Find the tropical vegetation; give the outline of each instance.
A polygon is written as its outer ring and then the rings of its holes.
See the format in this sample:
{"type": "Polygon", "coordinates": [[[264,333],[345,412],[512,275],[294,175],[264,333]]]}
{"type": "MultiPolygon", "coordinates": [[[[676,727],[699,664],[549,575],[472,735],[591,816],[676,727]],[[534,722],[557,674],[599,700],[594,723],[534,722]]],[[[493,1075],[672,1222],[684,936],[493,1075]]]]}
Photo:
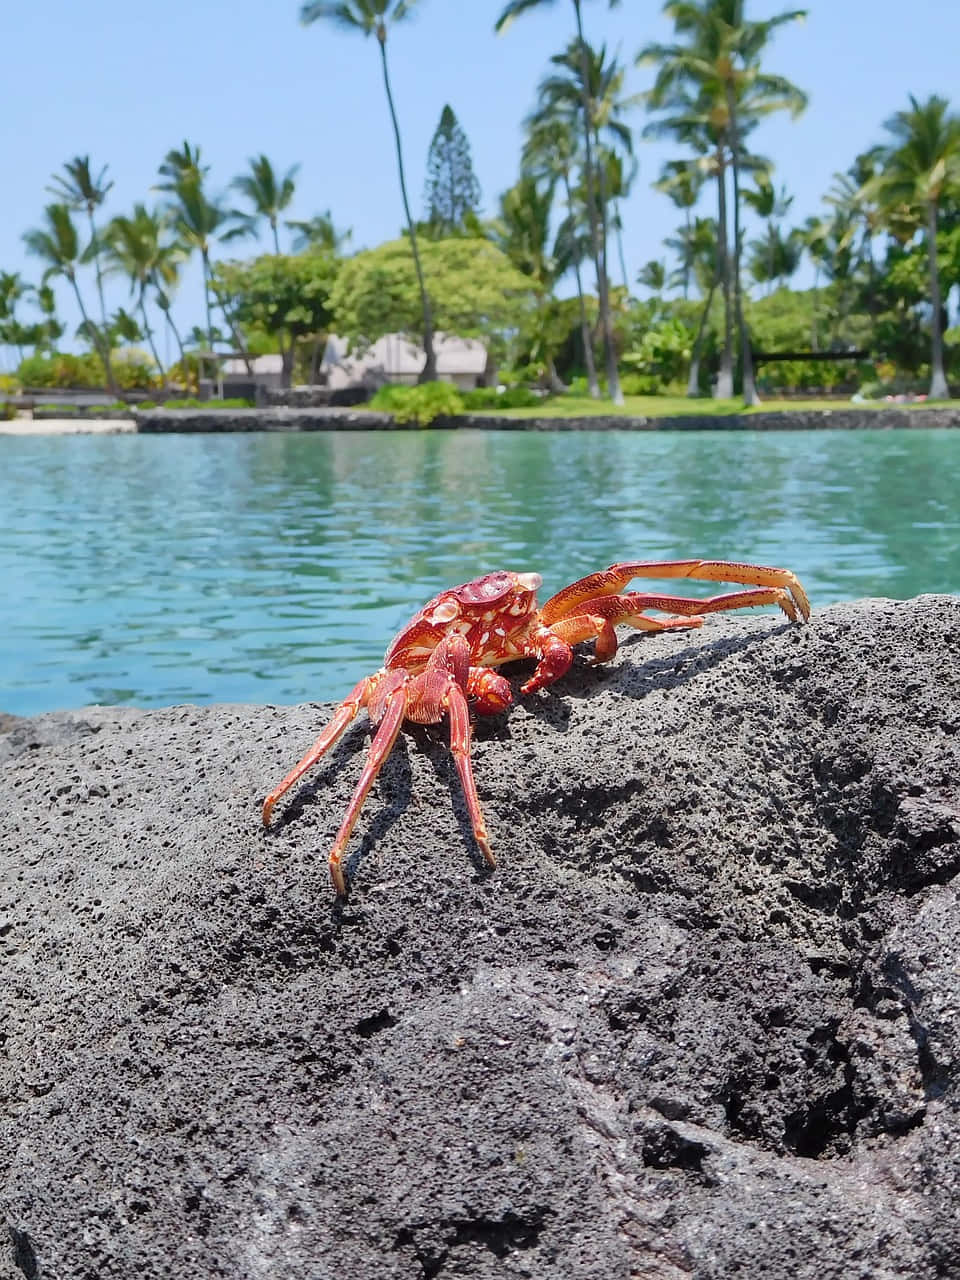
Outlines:
{"type": "MultiPolygon", "coordinates": [[[[6,353],[4,387],[101,386],[113,397],[134,389],[165,395],[195,391],[199,362],[214,353],[280,353],[284,380],[314,380],[328,333],[337,333],[357,346],[398,331],[423,344],[423,383],[436,377],[435,333],[482,337],[509,395],[582,395],[621,404],[626,396],[668,393],[757,403],[763,395],[820,391],[945,396],[960,377],[960,329],[950,329],[946,300],[960,281],[960,116],[940,94],[895,100],[872,145],[832,179],[819,212],[800,221],[774,163],[755,149],[759,125],[774,112],[802,118],[807,94],[777,71],[774,40],[785,41],[805,12],[795,8],[758,19],[746,0],[666,0],[671,38],[622,53],[589,41],[591,6],[582,0],[512,0],[490,19],[499,33],[537,8],[557,13],[557,51],[533,76],[512,185],[488,198],[486,212],[467,137],[451,105],[438,103],[439,121],[428,152],[422,218],[416,220],[408,196],[401,119],[389,72],[390,34],[422,6],[415,0],[313,0],[298,11],[312,38],[335,39],[337,29],[373,38],[382,78],[404,218],[398,238],[359,247],[331,209],[295,219],[299,164],[252,155],[244,172],[220,181],[192,139],[173,147],[160,159],[154,188],[130,208],[110,208],[114,185],[107,166],[76,155],[51,179],[48,201],[23,239],[39,274],[0,270],[0,353],[6,353]],[[677,227],[629,276],[622,245],[625,206],[645,138],[667,139],[674,152],[651,184],[650,200],[669,200],[677,227]],[[203,276],[203,315],[184,320],[178,288],[192,259],[203,276]],[[64,292],[72,296],[81,324],[69,334],[57,311],[64,292]],[[630,88],[635,66],[649,71],[645,93],[630,88]],[[802,268],[812,286],[791,287],[802,268]]],[[[446,389],[411,399],[414,417],[427,405],[453,403],[446,389]]],[[[477,391],[475,404],[504,405],[493,388],[477,391]]]]}

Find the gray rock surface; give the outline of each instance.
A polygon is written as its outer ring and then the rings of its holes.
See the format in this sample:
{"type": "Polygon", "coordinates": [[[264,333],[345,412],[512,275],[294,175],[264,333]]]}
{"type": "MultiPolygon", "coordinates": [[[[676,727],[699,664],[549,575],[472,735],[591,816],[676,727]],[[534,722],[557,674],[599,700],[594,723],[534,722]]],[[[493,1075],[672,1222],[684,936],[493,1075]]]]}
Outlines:
{"type": "Polygon", "coordinates": [[[259,831],[258,803],[328,718],[329,707],[177,707],[150,713],[97,708],[0,723],[0,946],[4,1010],[0,1041],[0,1201],[10,1240],[0,1244],[0,1276],[48,1280],[555,1276],[579,1278],[793,1277],[843,1280],[960,1275],[958,1060],[960,1053],[960,598],[925,597],[903,604],[875,600],[818,612],[804,629],[765,616],[714,620],[700,633],[628,639],[609,668],[579,665],[564,682],[476,728],[476,776],[501,866],[490,876],[479,865],[440,731],[405,732],[366,807],[353,842],[351,899],[334,902],[324,857],[359,771],[360,728],[291,796],[273,833],[259,831]]]}
{"type": "MultiPolygon", "coordinates": [[[[518,417],[477,413],[438,418],[430,425],[436,429],[472,429],[518,431],[587,431],[770,430],[774,431],[823,429],[846,430],[909,428],[960,428],[960,408],[906,408],[893,406],[881,408],[794,409],[722,416],[695,413],[668,417],[631,417],[620,415],[581,417],[518,417]]],[[[176,409],[137,410],[134,416],[139,433],[193,433],[266,431],[295,432],[329,430],[423,430],[416,422],[398,424],[391,414],[366,408],[304,407],[294,403],[292,407],[266,407],[228,410],[176,409]]]]}

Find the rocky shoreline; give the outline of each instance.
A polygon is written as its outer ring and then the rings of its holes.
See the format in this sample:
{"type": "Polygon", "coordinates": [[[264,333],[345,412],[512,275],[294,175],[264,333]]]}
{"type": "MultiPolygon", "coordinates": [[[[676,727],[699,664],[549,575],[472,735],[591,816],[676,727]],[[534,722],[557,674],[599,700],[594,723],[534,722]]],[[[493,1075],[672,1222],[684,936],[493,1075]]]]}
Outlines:
{"type": "MultiPolygon", "coordinates": [[[[895,406],[873,409],[851,407],[817,410],[790,409],[722,417],[696,414],[668,417],[630,417],[618,415],[566,418],[545,417],[519,418],[487,414],[470,414],[435,420],[431,429],[468,429],[515,431],[676,431],[691,430],[740,431],[832,430],[960,428],[960,408],[904,408],[895,406]]],[[[398,424],[390,414],[361,407],[275,407],[223,410],[181,409],[132,410],[99,417],[78,413],[68,418],[0,421],[0,435],[43,435],[138,432],[147,434],[172,433],[299,432],[338,430],[423,430],[416,424],[398,424]]]]}
{"type": "Polygon", "coordinates": [[[270,834],[258,827],[258,803],[326,721],[330,707],[179,706],[152,712],[103,707],[0,722],[0,939],[4,973],[0,1067],[0,1205],[10,1238],[0,1249],[2,1280],[310,1278],[563,1276],[567,1280],[637,1276],[817,1280],[927,1280],[960,1273],[960,908],[960,598],[926,596],[910,602],[868,601],[817,611],[806,628],[768,617],[712,619],[701,633],[627,639],[609,667],[578,665],[560,685],[476,726],[475,770],[500,868],[488,875],[477,858],[442,731],[405,731],[364,811],[353,843],[351,899],[333,900],[324,857],[359,772],[364,729],[353,730],[332,758],[295,790],[270,834]]]}
{"type": "MultiPolygon", "coordinates": [[[[960,408],[909,409],[900,407],[868,409],[846,407],[820,410],[781,410],[723,417],[695,414],[670,417],[629,417],[618,415],[567,418],[545,417],[512,418],[503,415],[467,414],[434,420],[431,429],[471,429],[517,431],[621,430],[642,431],[713,430],[800,430],[823,429],[846,430],[908,428],[960,428],[960,408]]],[[[264,408],[216,411],[188,410],[152,410],[134,414],[138,431],[146,433],[173,432],[365,430],[423,430],[416,424],[398,424],[390,414],[362,408],[264,408]]]]}

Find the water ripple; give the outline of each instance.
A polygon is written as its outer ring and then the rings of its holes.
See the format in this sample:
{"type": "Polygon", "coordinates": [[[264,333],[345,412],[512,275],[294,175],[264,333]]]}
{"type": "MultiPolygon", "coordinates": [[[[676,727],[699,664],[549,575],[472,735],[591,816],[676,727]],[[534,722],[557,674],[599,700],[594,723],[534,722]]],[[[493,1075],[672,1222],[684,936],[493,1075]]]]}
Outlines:
{"type": "Polygon", "coordinates": [[[786,564],[800,573],[817,605],[871,594],[903,598],[925,591],[960,592],[960,518],[956,501],[960,433],[912,430],[883,432],[525,433],[439,432],[157,437],[2,438],[0,444],[0,571],[5,588],[0,606],[0,709],[23,714],[99,701],[160,705],[182,700],[293,701],[336,698],[378,663],[395,630],[441,587],[499,567],[539,570],[547,591],[616,559],[698,555],[786,564]]]}

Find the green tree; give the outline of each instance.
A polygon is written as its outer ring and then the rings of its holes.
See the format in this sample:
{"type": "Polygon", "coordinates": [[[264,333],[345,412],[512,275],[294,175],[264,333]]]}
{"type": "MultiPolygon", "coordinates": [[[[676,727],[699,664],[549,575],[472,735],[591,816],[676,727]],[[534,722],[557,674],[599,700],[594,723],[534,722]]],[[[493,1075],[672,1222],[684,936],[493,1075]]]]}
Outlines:
{"type": "Polygon", "coordinates": [[[691,243],[691,217],[700,197],[705,176],[703,169],[694,162],[687,160],[676,160],[665,163],[653,188],[666,194],[677,208],[684,212],[684,228],[673,241],[666,240],[667,245],[677,250],[680,257],[679,282],[682,286],[684,299],[688,297],[693,263],[685,247],[691,243]]]}
{"type": "Polygon", "coordinates": [[[538,182],[532,175],[525,175],[501,196],[499,214],[493,225],[491,238],[512,264],[529,282],[534,297],[534,311],[530,318],[529,357],[531,361],[543,365],[550,390],[565,390],[556,372],[555,351],[566,336],[566,326],[558,330],[556,313],[550,305],[557,274],[556,262],[550,251],[550,225],[553,201],[552,184],[538,182]]]}
{"type": "MultiPolygon", "coordinates": [[[[64,202],[47,205],[44,211],[45,226],[26,232],[23,237],[28,253],[39,258],[46,264],[43,276],[44,285],[53,277],[61,277],[69,283],[81,314],[83,328],[103,361],[105,372],[109,365],[109,346],[104,334],[90,319],[77,279],[78,268],[84,260],[76,227],[72,221],[70,208],[64,202]]],[[[107,376],[111,392],[117,394],[116,384],[111,371],[107,376]]]]}
{"type": "Polygon", "coordinates": [[[573,269],[576,284],[581,341],[589,394],[593,399],[600,396],[593,346],[593,337],[588,318],[583,286],[581,266],[590,251],[581,230],[587,215],[574,194],[573,174],[578,158],[577,128],[568,114],[555,112],[551,104],[542,104],[526,121],[526,136],[522,156],[522,172],[554,188],[557,182],[562,184],[566,205],[566,214],[557,231],[554,247],[558,278],[573,269]]]}
{"type": "Polygon", "coordinates": [[[249,172],[240,175],[230,184],[248,200],[253,210],[252,218],[255,225],[264,219],[268,222],[272,235],[275,254],[280,255],[278,225],[280,214],[291,204],[295,191],[295,179],[300,165],[293,166],[281,177],[275,171],[270,160],[264,153],[249,160],[249,172]]]}
{"type": "MultiPolygon", "coordinates": [[[[438,329],[467,337],[478,337],[504,346],[508,332],[523,329],[533,305],[531,281],[518,271],[498,248],[487,240],[458,237],[446,240],[426,241],[420,247],[429,276],[438,329]]],[[[418,333],[421,317],[418,281],[406,241],[399,239],[359,253],[341,263],[330,299],[334,330],[354,343],[372,342],[386,334],[399,331],[411,335],[418,333]]]]}
{"type": "Polygon", "coordinates": [[[142,204],[136,204],[132,216],[116,216],[108,225],[105,236],[106,251],[112,269],[127,275],[140,315],[140,327],[164,382],[165,374],[156,344],[146,305],[148,287],[158,288],[176,278],[177,267],[185,253],[184,246],[169,236],[166,221],[158,212],[149,210],[142,204]]]}
{"type": "MultiPolygon", "coordinates": [[[[92,259],[94,264],[103,338],[96,336],[90,328],[91,336],[104,362],[108,386],[115,391],[109,341],[106,337],[107,317],[104,295],[101,256],[101,246],[96,224],[96,212],[104,203],[114,183],[106,178],[108,166],[104,166],[95,177],[89,155],[75,157],[63,165],[64,174],[54,175],[48,191],[73,212],[86,212],[90,236],[89,245],[83,260],[92,259]]],[[[89,329],[92,322],[88,316],[84,318],[89,329]]]]}
{"type": "Polygon", "coordinates": [[[384,85],[393,131],[402,201],[420,296],[422,337],[426,359],[420,382],[436,380],[436,357],[434,347],[434,322],[430,296],[426,287],[421,257],[407,192],[400,130],[390,82],[387,55],[387,42],[389,26],[407,19],[417,0],[312,0],[301,7],[300,20],[306,25],[319,21],[328,21],[341,27],[360,32],[366,37],[374,34],[378,43],[384,85]]]}
{"type": "MultiPolygon", "coordinates": [[[[598,181],[594,166],[594,104],[591,98],[590,54],[584,35],[582,15],[582,0],[573,0],[580,70],[580,107],[584,148],[583,167],[591,240],[591,247],[597,275],[597,284],[601,326],[603,334],[609,394],[614,403],[623,404],[619,378],[608,282],[605,267],[605,256],[599,212],[598,181]]],[[[495,28],[498,32],[505,30],[516,18],[529,11],[550,6],[555,0],[510,0],[497,21],[495,28]]],[[[616,7],[620,0],[609,0],[609,8],[616,7]]]]}
{"type": "Polygon", "coordinates": [[[443,238],[463,230],[465,216],[477,213],[481,196],[480,185],[474,173],[468,140],[451,107],[445,104],[428,151],[424,200],[427,221],[436,237],[443,238]]]}
{"type": "MultiPolygon", "coordinates": [[[[206,327],[210,350],[214,343],[211,302],[211,252],[215,243],[225,243],[252,233],[252,221],[248,216],[228,207],[223,199],[208,195],[205,185],[207,169],[199,165],[199,148],[192,150],[186,142],[182,153],[170,152],[160,170],[169,179],[156,189],[170,192],[171,199],[167,211],[175,237],[190,253],[199,252],[202,265],[206,327]]],[[[222,300],[217,298],[231,331],[234,327],[222,300]]],[[[234,333],[234,340],[239,345],[239,338],[234,333]]]]}
{"type": "Polygon", "coordinates": [[[909,108],[899,111],[886,122],[885,127],[892,139],[882,152],[882,168],[872,183],[880,209],[891,223],[906,222],[924,235],[928,260],[929,300],[931,308],[931,378],[929,396],[936,399],[948,398],[949,392],[944,368],[942,300],[937,240],[940,207],[944,197],[960,191],[960,117],[950,112],[948,100],[933,94],[923,103],[911,95],[909,108]]]}
{"type": "Polygon", "coordinates": [[[249,344],[251,339],[263,335],[279,347],[283,360],[283,379],[285,387],[290,385],[298,343],[307,338],[315,338],[329,329],[331,316],[330,298],[338,266],[331,254],[307,253],[298,256],[264,255],[250,261],[218,263],[213,270],[218,291],[230,299],[230,312],[243,331],[249,344]]]}
{"type": "Polygon", "coordinates": [[[743,201],[766,223],[764,240],[755,240],[751,245],[752,257],[750,268],[753,278],[759,283],[773,284],[782,274],[776,270],[778,249],[781,253],[781,267],[786,261],[783,250],[785,243],[780,226],[793,204],[793,198],[783,186],[777,191],[768,172],[761,170],[754,175],[755,186],[742,191],[743,201]],[[766,258],[764,254],[762,245],[766,245],[766,258]]]}
{"type": "Polygon", "coordinates": [[[339,256],[347,243],[352,237],[352,229],[340,230],[335,226],[330,210],[306,220],[288,221],[285,225],[295,233],[292,246],[294,253],[298,254],[309,250],[339,256]]]}
{"type": "MultiPolygon", "coordinates": [[[[756,159],[746,157],[743,140],[756,122],[775,111],[786,109],[796,116],[806,107],[806,96],[787,79],[764,72],[760,60],[775,30],[806,15],[802,9],[785,12],[761,21],[746,18],[746,0],[668,0],[663,12],[673,20],[678,41],[672,45],[652,44],[639,51],[638,62],[660,64],[649,100],[653,107],[675,106],[677,99],[688,104],[692,93],[721,148],[722,163],[718,164],[717,181],[725,187],[728,164],[733,186],[733,252],[725,251],[727,262],[732,257],[734,307],[740,334],[744,398],[749,405],[759,403],[754,381],[749,339],[742,302],[740,212],[740,180],[746,166],[756,167],[756,159]]],[[[720,229],[725,232],[725,210],[720,229]]]]}
{"type": "Polygon", "coordinates": [[[14,346],[17,350],[18,361],[23,359],[23,348],[27,343],[26,327],[18,321],[16,314],[17,305],[31,290],[31,286],[22,280],[19,273],[2,271],[0,275],[0,346],[14,346]]]}

